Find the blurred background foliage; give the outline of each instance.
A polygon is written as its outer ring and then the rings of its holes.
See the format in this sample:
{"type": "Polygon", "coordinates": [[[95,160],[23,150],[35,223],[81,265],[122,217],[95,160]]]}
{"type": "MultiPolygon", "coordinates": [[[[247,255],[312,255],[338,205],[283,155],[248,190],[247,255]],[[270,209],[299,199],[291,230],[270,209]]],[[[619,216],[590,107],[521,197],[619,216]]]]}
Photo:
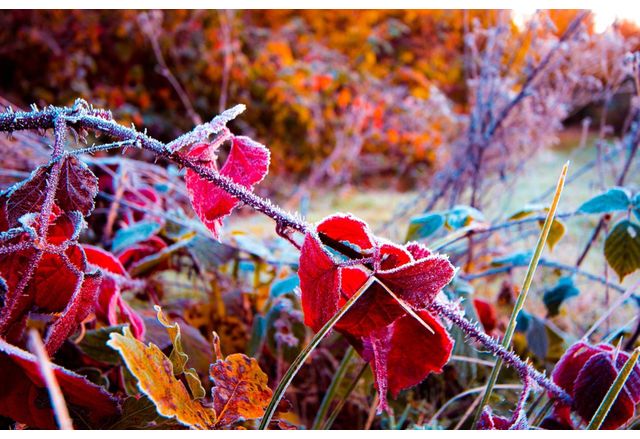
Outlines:
{"type": "MultiPolygon", "coordinates": [[[[363,155],[364,165],[356,169],[356,176],[372,175],[395,174],[411,180],[437,164],[443,146],[460,128],[459,115],[469,110],[468,85],[465,77],[464,36],[472,26],[491,27],[502,18],[499,10],[361,11],[166,11],[149,13],[143,21],[139,11],[5,11],[0,17],[0,93],[17,105],[43,104],[68,105],[78,97],[114,111],[115,117],[148,128],[150,133],[165,141],[190,128],[198,117],[207,121],[225,107],[244,102],[249,110],[234,128],[268,144],[274,156],[271,172],[305,179],[314,164],[322,163],[342,143],[358,144],[347,155],[363,155]],[[181,92],[168,79],[165,66],[180,86],[181,92]],[[185,112],[184,97],[194,109],[185,112]]],[[[526,69],[531,35],[510,22],[515,38],[509,39],[512,70],[526,69]]],[[[538,28],[537,33],[562,34],[577,10],[548,11],[549,26],[538,28]]],[[[631,23],[621,23],[620,31],[626,39],[639,35],[638,28],[631,23]]],[[[588,19],[587,26],[592,34],[594,24],[588,19]]]]}

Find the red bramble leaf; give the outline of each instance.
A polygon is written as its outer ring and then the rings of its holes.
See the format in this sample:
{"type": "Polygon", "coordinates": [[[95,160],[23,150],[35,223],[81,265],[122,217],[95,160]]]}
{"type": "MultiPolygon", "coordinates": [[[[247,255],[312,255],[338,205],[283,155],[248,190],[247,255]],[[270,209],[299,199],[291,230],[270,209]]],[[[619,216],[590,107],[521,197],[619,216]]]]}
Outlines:
{"type": "Polygon", "coordinates": [[[316,231],[331,240],[339,242],[357,250],[362,256],[361,268],[354,265],[354,260],[339,261],[322,244],[316,232],[308,233],[301,249],[299,272],[302,303],[306,324],[317,332],[372,275],[376,280],[334,327],[343,334],[373,369],[380,397],[379,410],[387,409],[386,394],[389,389],[394,396],[404,389],[420,383],[430,372],[439,373],[451,354],[453,342],[438,319],[426,310],[442,289],[453,277],[455,270],[446,257],[434,255],[420,244],[412,243],[402,247],[375,237],[363,221],[349,215],[335,215],[324,220],[317,225],[316,231]],[[411,316],[388,290],[414,310],[411,316]]]}
{"type": "Polygon", "coordinates": [[[43,206],[47,191],[55,190],[55,201],[58,207],[66,212],[78,211],[86,216],[94,209],[94,199],[98,191],[98,180],[88,167],[75,156],[66,156],[61,159],[59,181],[54,189],[48,188],[48,181],[53,167],[59,163],[52,163],[41,166],[34,171],[30,177],[17,185],[12,189],[8,196],[6,212],[8,221],[11,226],[17,225],[20,218],[27,213],[40,212],[43,206]]]}
{"type": "MultiPolygon", "coordinates": [[[[186,175],[186,184],[190,200],[197,215],[212,233],[215,238],[219,238],[223,218],[229,215],[237,204],[239,200],[214,184],[202,178],[192,170],[188,169],[186,175]]],[[[229,178],[234,182],[250,190],[256,184],[263,180],[268,171],[270,155],[266,147],[244,136],[233,136],[231,149],[228,157],[224,165],[220,170],[220,174],[229,178]]],[[[216,153],[220,143],[198,144],[192,148],[187,155],[191,159],[198,160],[204,166],[217,172],[216,153]]]]}
{"type": "Polygon", "coordinates": [[[115,325],[122,320],[127,320],[131,325],[132,332],[135,337],[139,339],[143,338],[145,330],[144,323],[142,317],[125,302],[121,295],[121,282],[128,279],[128,273],[120,262],[113,254],[100,248],[88,245],[82,246],[87,258],[87,262],[92,266],[100,269],[103,275],[99,286],[99,290],[95,304],[95,311],[97,317],[111,325],[115,325]],[[117,315],[119,310],[120,318],[117,315]]]}
{"type": "Polygon", "coordinates": [[[490,303],[483,299],[475,298],[473,300],[473,304],[479,319],[485,331],[490,334],[496,328],[497,324],[497,315],[495,307],[490,303]]]}
{"type": "MultiPolygon", "coordinates": [[[[36,358],[31,354],[8,343],[0,338],[0,369],[3,373],[0,377],[0,415],[10,417],[16,421],[36,428],[51,429],[57,428],[44,380],[41,376],[36,358]]],[[[90,382],[83,377],[54,364],[52,365],[56,379],[59,384],[72,417],[76,414],[90,425],[80,424],[76,426],[85,428],[90,426],[96,428],[103,426],[119,412],[116,399],[102,388],[90,382]]]]}
{"type": "MultiPolygon", "coordinates": [[[[556,365],[552,374],[552,380],[572,396],[574,402],[572,408],[580,415],[584,422],[589,422],[595,413],[629,356],[626,352],[617,351],[612,345],[604,344],[593,346],[581,341],[576,343],[567,351],[556,365]]],[[[603,423],[602,428],[607,429],[616,429],[622,426],[635,415],[635,407],[640,401],[640,366],[635,365],[631,373],[603,423]]],[[[557,404],[554,410],[554,417],[565,424],[571,424],[567,406],[557,404]]]]}

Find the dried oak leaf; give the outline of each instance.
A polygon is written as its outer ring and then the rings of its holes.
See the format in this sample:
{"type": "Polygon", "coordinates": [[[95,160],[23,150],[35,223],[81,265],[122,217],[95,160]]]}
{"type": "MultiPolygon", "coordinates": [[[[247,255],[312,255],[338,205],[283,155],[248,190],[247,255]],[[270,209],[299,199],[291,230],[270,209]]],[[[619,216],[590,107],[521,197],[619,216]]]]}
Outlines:
{"type": "MultiPolygon", "coordinates": [[[[44,380],[41,376],[35,356],[12,345],[0,338],[0,404],[0,415],[5,416],[34,428],[53,429],[57,428],[44,380]]],[[[119,414],[117,400],[102,388],[90,382],[85,378],[59,366],[52,364],[53,371],[77,428],[100,428],[119,414]]]]}
{"type": "Polygon", "coordinates": [[[238,422],[262,417],[266,408],[272,397],[272,392],[268,385],[268,377],[260,368],[257,361],[243,354],[231,354],[223,360],[219,360],[212,364],[210,370],[210,376],[214,383],[212,390],[214,407],[218,415],[216,426],[220,428],[232,425],[238,422]]]}
{"type": "Polygon", "coordinates": [[[184,384],[174,375],[173,364],[155,344],[146,345],[136,339],[131,333],[128,327],[124,327],[123,334],[112,333],[107,344],[112,348],[118,351],[124,360],[128,369],[138,379],[138,388],[153,401],[159,414],[169,418],[174,418],[184,425],[197,429],[209,429],[215,427],[216,414],[213,409],[192,398],[184,384]]]}
{"type": "MultiPolygon", "coordinates": [[[[214,184],[201,177],[192,170],[188,168],[185,179],[189,197],[195,212],[216,239],[219,237],[223,218],[230,214],[235,206],[239,203],[238,199],[214,184]]],[[[234,182],[250,190],[265,177],[268,171],[270,156],[268,149],[263,145],[243,136],[234,136],[228,157],[219,174],[227,177],[234,182]]],[[[191,159],[214,172],[218,170],[216,162],[217,157],[216,153],[220,142],[197,144],[186,155],[191,159]]]]}

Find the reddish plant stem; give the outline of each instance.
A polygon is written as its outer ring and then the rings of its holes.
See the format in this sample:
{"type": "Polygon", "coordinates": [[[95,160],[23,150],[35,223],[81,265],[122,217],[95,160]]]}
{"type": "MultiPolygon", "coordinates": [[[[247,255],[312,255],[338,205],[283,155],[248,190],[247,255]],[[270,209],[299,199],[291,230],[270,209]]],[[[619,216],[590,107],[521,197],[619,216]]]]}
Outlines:
{"type": "Polygon", "coordinates": [[[502,358],[505,364],[516,369],[520,376],[525,377],[529,377],[551,393],[556,397],[570,404],[572,399],[567,393],[543,374],[521,359],[513,352],[506,349],[495,340],[479,329],[476,324],[469,321],[462,316],[459,311],[447,305],[434,301],[429,309],[444,317],[459,327],[471,338],[480,343],[489,350],[496,356],[502,358]]]}

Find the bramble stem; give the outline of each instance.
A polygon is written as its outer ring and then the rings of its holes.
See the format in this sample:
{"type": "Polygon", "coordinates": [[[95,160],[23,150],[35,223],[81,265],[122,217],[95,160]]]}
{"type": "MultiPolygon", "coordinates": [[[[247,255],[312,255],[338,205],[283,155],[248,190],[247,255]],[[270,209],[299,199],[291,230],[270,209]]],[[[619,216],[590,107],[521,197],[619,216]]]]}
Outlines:
{"type": "Polygon", "coordinates": [[[516,369],[520,376],[528,376],[537,383],[558,398],[570,404],[572,399],[565,391],[554,383],[542,373],[537,370],[517,356],[514,352],[507,349],[485,333],[479,329],[477,325],[464,318],[459,311],[449,306],[436,301],[431,304],[430,309],[444,317],[463,330],[467,336],[479,342],[507,365],[516,369]]]}

